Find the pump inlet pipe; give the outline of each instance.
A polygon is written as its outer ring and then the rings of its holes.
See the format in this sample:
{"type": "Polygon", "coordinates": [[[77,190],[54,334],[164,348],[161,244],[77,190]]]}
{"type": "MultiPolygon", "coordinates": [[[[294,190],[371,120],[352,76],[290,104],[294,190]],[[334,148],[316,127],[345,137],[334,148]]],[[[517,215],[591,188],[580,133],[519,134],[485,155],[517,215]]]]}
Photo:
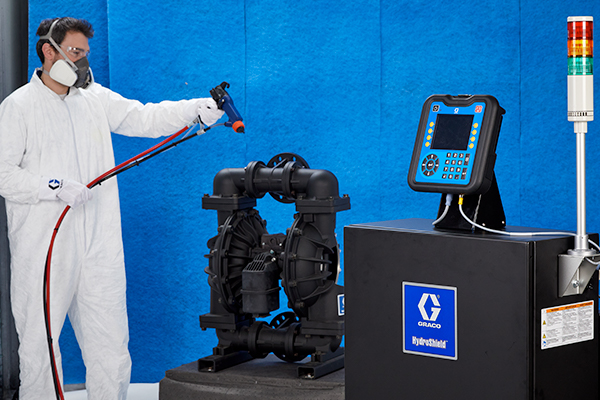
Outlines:
{"type": "Polygon", "coordinates": [[[580,16],[567,18],[568,38],[568,120],[574,123],[574,131],[576,135],[577,163],[577,234],[575,238],[575,248],[563,255],[559,255],[559,284],[558,293],[560,297],[570,295],[582,294],[596,269],[599,255],[597,251],[589,248],[586,230],[586,178],[585,135],[587,131],[587,123],[594,120],[593,87],[593,16],[580,16]]]}

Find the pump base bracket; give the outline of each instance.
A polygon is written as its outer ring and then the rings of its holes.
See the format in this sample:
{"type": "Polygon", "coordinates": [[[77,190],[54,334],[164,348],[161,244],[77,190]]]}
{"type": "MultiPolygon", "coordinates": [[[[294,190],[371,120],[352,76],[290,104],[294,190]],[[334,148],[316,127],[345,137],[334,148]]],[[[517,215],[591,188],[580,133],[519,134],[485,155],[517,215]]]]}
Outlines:
{"type": "Polygon", "coordinates": [[[320,354],[311,354],[311,361],[303,364],[298,367],[298,377],[305,379],[316,379],[337,370],[344,368],[345,355],[343,346],[332,353],[320,354]]]}
{"type": "Polygon", "coordinates": [[[578,295],[583,293],[596,269],[596,265],[592,264],[589,260],[596,262],[600,261],[600,254],[590,256],[575,254],[558,254],[558,296],[561,297],[573,295],[578,295]]]}
{"type": "Polygon", "coordinates": [[[216,354],[205,357],[198,360],[198,371],[205,372],[217,372],[253,359],[253,358],[248,352],[244,351],[238,351],[240,352],[229,353],[231,354],[220,355],[216,354]]]}

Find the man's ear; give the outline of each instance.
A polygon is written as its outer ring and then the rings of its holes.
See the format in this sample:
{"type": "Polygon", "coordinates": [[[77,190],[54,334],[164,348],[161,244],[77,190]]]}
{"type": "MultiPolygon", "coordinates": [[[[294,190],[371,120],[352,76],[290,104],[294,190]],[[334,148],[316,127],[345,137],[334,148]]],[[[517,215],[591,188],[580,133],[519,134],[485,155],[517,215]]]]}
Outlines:
{"type": "Polygon", "coordinates": [[[49,43],[45,43],[42,47],[42,51],[44,55],[44,58],[46,61],[53,60],[55,56],[56,52],[52,45],[49,43]]]}

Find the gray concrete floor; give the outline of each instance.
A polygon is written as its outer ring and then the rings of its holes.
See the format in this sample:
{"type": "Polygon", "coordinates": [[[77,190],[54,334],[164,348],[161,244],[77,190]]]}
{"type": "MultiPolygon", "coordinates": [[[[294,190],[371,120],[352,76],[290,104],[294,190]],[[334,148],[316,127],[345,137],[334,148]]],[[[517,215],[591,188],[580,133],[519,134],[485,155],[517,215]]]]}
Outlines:
{"type": "MultiPolygon", "coordinates": [[[[149,383],[138,383],[136,384],[131,384],[129,388],[128,393],[127,400],[158,400],[159,383],[147,384],[149,383]]],[[[87,400],[87,395],[85,390],[77,390],[75,391],[70,391],[65,393],[65,400],[87,400]]]]}

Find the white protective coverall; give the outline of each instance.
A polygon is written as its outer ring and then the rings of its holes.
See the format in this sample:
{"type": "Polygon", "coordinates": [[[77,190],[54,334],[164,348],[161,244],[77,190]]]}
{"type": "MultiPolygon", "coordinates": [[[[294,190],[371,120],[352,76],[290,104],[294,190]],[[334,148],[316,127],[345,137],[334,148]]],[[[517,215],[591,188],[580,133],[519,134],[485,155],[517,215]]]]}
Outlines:
{"type": "MultiPolygon", "coordinates": [[[[20,400],[55,399],[44,321],[42,293],[45,261],[54,226],[66,204],[61,201],[39,200],[41,176],[72,180],[86,184],[115,166],[110,132],[131,136],[156,137],[174,133],[194,120],[198,114],[198,107],[213,99],[199,99],[143,105],[137,101],[127,99],[95,82],[87,89],[71,88],[64,100],[43,84],[36,71],[29,83],[14,92],[0,106],[0,193],[6,200],[11,260],[11,303],[20,344],[20,400]]],[[[126,284],[117,181],[112,179],[93,190],[94,199],[68,213],[57,236],[54,248],[50,283],[51,297],[51,323],[54,348],[61,378],[60,355],[58,337],[68,313],[81,349],[87,372],[86,383],[89,399],[125,399],[130,379],[131,361],[128,349],[128,323],[126,309],[126,284]]]]}

